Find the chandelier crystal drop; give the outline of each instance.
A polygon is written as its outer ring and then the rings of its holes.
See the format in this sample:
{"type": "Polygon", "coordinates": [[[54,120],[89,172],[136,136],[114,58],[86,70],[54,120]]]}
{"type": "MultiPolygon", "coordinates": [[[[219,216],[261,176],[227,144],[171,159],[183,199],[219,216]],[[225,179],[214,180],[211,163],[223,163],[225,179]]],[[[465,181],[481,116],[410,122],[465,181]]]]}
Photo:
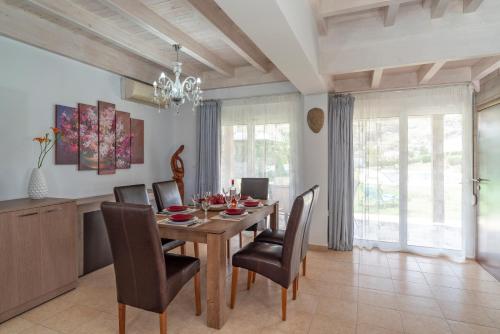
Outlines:
{"type": "Polygon", "coordinates": [[[154,93],[153,98],[154,103],[158,104],[159,112],[162,104],[166,108],[173,108],[179,114],[181,105],[185,103],[186,99],[193,103],[193,110],[202,103],[201,79],[198,77],[188,76],[181,82],[182,64],[179,60],[179,52],[182,47],[178,44],[173,45],[177,55],[176,61],[172,63],[172,68],[176,78],[172,80],[166,76],[164,72],[162,72],[157,81],[153,82],[154,93]]]}

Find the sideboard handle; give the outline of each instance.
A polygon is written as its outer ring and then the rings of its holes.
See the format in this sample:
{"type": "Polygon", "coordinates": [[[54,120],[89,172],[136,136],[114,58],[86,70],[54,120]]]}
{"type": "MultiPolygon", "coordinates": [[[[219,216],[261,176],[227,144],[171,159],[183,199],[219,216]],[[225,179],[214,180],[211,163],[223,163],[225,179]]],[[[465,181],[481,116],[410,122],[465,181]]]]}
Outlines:
{"type": "Polygon", "coordinates": [[[39,213],[37,212],[31,212],[33,213],[22,214],[17,217],[24,217],[36,215],[39,213]]]}
{"type": "Polygon", "coordinates": [[[61,208],[53,208],[55,209],[50,209],[46,211],[45,212],[45,213],[49,213],[59,211],[61,211],[61,208]]]}

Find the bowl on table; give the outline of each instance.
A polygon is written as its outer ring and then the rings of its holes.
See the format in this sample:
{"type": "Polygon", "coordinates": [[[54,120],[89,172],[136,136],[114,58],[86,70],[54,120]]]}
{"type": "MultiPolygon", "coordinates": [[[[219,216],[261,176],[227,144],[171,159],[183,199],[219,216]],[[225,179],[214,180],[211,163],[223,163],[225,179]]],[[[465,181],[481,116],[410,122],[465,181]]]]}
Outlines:
{"type": "Polygon", "coordinates": [[[246,207],[258,207],[260,203],[260,201],[256,200],[247,200],[243,202],[243,205],[246,207]]]}
{"type": "Polygon", "coordinates": [[[166,211],[171,212],[180,212],[185,211],[189,208],[187,206],[181,205],[173,205],[166,208],[165,209],[166,211]]]}
{"type": "Polygon", "coordinates": [[[245,213],[245,209],[243,208],[229,208],[227,209],[223,212],[227,215],[235,216],[242,215],[245,213]]]}
{"type": "Polygon", "coordinates": [[[178,214],[174,214],[170,216],[170,219],[175,222],[184,222],[189,221],[194,219],[194,216],[191,214],[186,214],[180,213],[178,214]]]}

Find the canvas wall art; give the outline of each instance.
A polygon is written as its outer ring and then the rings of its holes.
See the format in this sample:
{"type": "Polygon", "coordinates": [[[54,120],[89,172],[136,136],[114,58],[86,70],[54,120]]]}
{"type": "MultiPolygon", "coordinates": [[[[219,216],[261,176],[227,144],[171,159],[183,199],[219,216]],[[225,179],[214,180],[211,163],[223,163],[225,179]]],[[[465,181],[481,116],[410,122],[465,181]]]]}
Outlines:
{"type": "Polygon", "coordinates": [[[115,115],[115,105],[108,102],[98,101],[98,112],[99,132],[98,141],[99,139],[98,160],[98,174],[115,174],[115,132],[116,128],[115,115]]]}
{"type": "Polygon", "coordinates": [[[79,120],[79,149],[78,170],[98,170],[98,118],[97,107],[85,104],[78,104],[79,120]]]}
{"type": "Polygon", "coordinates": [[[55,127],[59,129],[61,134],[55,145],[55,164],[76,164],[78,161],[78,113],[76,108],[69,107],[60,105],[56,105],[55,110],[55,127]]]}
{"type": "Polygon", "coordinates": [[[116,142],[115,146],[116,154],[116,169],[125,169],[130,168],[131,162],[131,127],[130,114],[126,112],[116,111],[116,142]]]}
{"type": "Polygon", "coordinates": [[[140,164],[144,163],[144,120],[135,119],[131,118],[131,162],[134,164],[140,164]]]}

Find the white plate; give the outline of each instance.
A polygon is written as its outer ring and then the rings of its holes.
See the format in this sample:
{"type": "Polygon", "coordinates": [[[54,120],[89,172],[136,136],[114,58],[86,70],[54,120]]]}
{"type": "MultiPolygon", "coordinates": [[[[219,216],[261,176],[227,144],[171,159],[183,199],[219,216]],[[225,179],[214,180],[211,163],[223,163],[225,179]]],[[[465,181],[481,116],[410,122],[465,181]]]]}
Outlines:
{"type": "Polygon", "coordinates": [[[220,213],[220,216],[224,218],[234,218],[239,219],[237,218],[242,218],[250,213],[247,211],[246,210],[243,214],[239,215],[230,215],[223,212],[220,213]]]}
{"type": "Polygon", "coordinates": [[[193,219],[187,221],[179,222],[174,221],[168,218],[166,219],[166,223],[171,225],[188,226],[198,223],[198,217],[194,217],[193,219]]]}
{"type": "Polygon", "coordinates": [[[159,213],[164,214],[172,215],[175,214],[181,214],[179,213],[185,214],[192,213],[198,211],[198,209],[196,208],[187,208],[186,210],[180,211],[172,211],[164,210],[159,213]]]}

